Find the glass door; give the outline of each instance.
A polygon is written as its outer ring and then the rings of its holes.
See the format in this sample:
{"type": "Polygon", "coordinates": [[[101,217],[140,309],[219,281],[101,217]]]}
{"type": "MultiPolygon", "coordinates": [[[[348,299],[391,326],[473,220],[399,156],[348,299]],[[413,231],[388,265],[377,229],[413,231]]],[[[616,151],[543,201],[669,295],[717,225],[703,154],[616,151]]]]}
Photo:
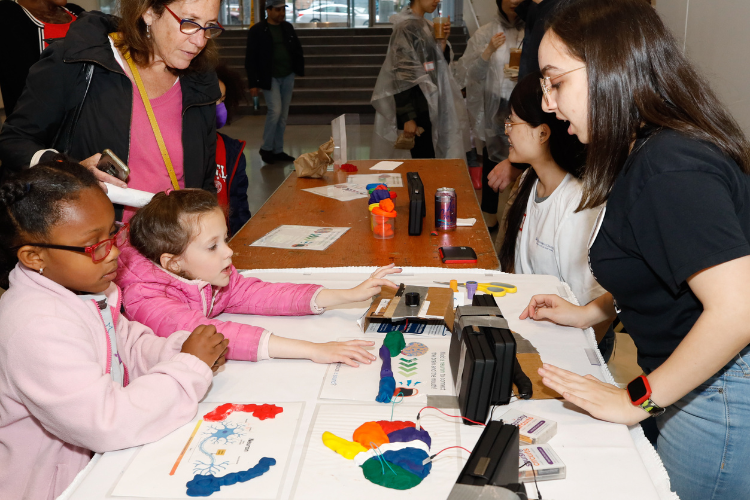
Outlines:
{"type": "Polygon", "coordinates": [[[286,20],[291,23],[306,27],[355,27],[360,28],[369,26],[370,19],[369,8],[369,0],[287,0],[287,9],[286,20]]]}

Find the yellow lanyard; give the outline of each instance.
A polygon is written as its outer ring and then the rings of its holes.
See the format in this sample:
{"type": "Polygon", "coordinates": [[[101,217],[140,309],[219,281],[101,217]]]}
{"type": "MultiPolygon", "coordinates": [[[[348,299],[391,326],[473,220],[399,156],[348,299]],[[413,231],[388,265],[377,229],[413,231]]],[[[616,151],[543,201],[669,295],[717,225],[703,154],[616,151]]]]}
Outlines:
{"type": "MultiPolygon", "coordinates": [[[[149,99],[142,80],[136,65],[130,55],[129,51],[125,51],[124,57],[127,62],[132,73],[150,122],[153,131],[170,178],[173,187],[176,191],[180,189],[178,181],[170,158],[149,99]]],[[[111,34],[112,38],[116,41],[115,34],[111,34]]]]}

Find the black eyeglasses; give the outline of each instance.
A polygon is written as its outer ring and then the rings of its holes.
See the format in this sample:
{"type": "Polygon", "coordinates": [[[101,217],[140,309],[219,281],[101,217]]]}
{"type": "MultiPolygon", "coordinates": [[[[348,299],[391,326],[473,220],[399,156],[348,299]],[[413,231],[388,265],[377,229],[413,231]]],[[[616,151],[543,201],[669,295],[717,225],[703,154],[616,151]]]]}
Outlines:
{"type": "Polygon", "coordinates": [[[209,39],[217,37],[224,32],[224,27],[217,23],[216,25],[212,24],[208,26],[204,27],[193,21],[185,19],[182,19],[173,12],[169,7],[165,5],[165,9],[180,23],[180,30],[183,34],[192,35],[196,33],[200,30],[204,30],[204,36],[209,39]]]}
{"type": "Polygon", "coordinates": [[[84,247],[69,246],[43,243],[26,243],[13,247],[16,249],[26,246],[33,246],[45,248],[65,250],[86,253],[90,255],[94,263],[98,263],[104,260],[109,254],[113,245],[120,248],[128,241],[129,231],[129,224],[125,223],[115,222],[116,226],[119,228],[113,237],[90,246],[84,247]]]}

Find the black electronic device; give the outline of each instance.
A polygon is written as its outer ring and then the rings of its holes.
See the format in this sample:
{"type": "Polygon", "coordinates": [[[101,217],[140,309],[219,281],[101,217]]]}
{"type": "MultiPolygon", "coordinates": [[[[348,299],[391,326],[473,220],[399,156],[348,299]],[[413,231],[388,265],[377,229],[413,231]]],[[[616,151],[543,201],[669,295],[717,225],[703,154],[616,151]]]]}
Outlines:
{"type": "MultiPolygon", "coordinates": [[[[506,323],[483,329],[497,361],[497,369],[495,382],[491,396],[491,405],[504,405],[509,403],[512,395],[512,387],[514,376],[514,367],[516,363],[516,342],[506,323]]],[[[485,307],[497,307],[494,297],[483,294],[475,294],[471,305],[485,307]]],[[[500,317],[503,317],[498,307],[497,312],[500,317]]]]}
{"type": "Polygon", "coordinates": [[[516,342],[492,296],[486,295],[475,295],[473,306],[460,306],[456,309],[449,353],[449,358],[461,415],[474,421],[485,422],[492,405],[509,404],[512,391],[514,368],[516,361],[516,342]]]}
{"type": "Polygon", "coordinates": [[[492,486],[505,488],[517,494],[519,498],[526,498],[525,487],[519,485],[519,430],[516,426],[505,424],[501,421],[490,421],[484,429],[467,462],[456,481],[456,486],[462,485],[480,487],[492,486]]]}
{"type": "Polygon", "coordinates": [[[424,187],[418,172],[408,172],[407,177],[409,197],[409,216],[408,235],[421,235],[423,224],[423,219],[426,214],[426,205],[425,200],[424,187]]]}
{"type": "Polygon", "coordinates": [[[443,263],[454,264],[477,263],[477,256],[473,248],[464,246],[444,246],[439,248],[439,253],[443,263]]]}

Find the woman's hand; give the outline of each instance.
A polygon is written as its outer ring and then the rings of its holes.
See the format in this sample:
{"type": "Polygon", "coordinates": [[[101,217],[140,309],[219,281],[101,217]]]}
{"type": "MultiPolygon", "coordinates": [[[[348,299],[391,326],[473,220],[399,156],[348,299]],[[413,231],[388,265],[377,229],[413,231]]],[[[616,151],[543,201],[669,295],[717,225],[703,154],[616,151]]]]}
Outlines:
{"type": "Polygon", "coordinates": [[[378,268],[369,278],[359,285],[351,289],[325,289],[320,292],[316,298],[316,303],[318,307],[325,308],[343,304],[367,300],[380,293],[383,286],[395,289],[398,289],[398,285],[384,277],[390,274],[399,273],[403,271],[399,268],[395,268],[395,264],[392,263],[387,266],[378,268]]]}
{"type": "Polygon", "coordinates": [[[361,346],[373,346],[374,342],[362,340],[351,340],[343,342],[312,343],[307,357],[311,360],[317,363],[336,363],[340,362],[352,367],[358,367],[360,363],[370,364],[378,358],[361,346]]]}
{"type": "Polygon", "coordinates": [[[505,33],[501,32],[494,35],[491,39],[484,51],[481,57],[486,61],[488,61],[494,52],[504,44],[506,40],[505,33]]]}
{"type": "Polygon", "coordinates": [[[191,354],[197,357],[207,364],[214,372],[222,365],[226,362],[226,356],[229,340],[216,330],[215,326],[211,325],[199,325],[187,338],[182,345],[181,352],[191,354]]]}
{"type": "Polygon", "coordinates": [[[592,375],[582,376],[551,365],[545,364],[538,371],[539,375],[543,377],[543,383],[560,394],[568,401],[588,412],[594,417],[606,421],[628,425],[633,425],[647,418],[649,414],[642,409],[633,405],[627,391],[610,384],[599,381],[592,375]]]}
{"type": "Polygon", "coordinates": [[[107,190],[105,182],[123,188],[127,188],[127,184],[119,179],[103,172],[96,167],[102,154],[98,153],[80,162],[80,164],[89,169],[99,181],[100,185],[106,194],[107,190]]]}
{"type": "Polygon", "coordinates": [[[410,120],[404,123],[404,136],[408,139],[412,138],[416,135],[417,131],[417,125],[415,120],[410,120]]]}
{"type": "Polygon", "coordinates": [[[532,297],[528,306],[524,309],[519,317],[522,320],[530,318],[536,321],[547,320],[559,325],[581,328],[586,328],[590,326],[587,322],[587,317],[585,307],[577,306],[564,299],[557,295],[552,294],[548,295],[536,295],[532,297]]]}

